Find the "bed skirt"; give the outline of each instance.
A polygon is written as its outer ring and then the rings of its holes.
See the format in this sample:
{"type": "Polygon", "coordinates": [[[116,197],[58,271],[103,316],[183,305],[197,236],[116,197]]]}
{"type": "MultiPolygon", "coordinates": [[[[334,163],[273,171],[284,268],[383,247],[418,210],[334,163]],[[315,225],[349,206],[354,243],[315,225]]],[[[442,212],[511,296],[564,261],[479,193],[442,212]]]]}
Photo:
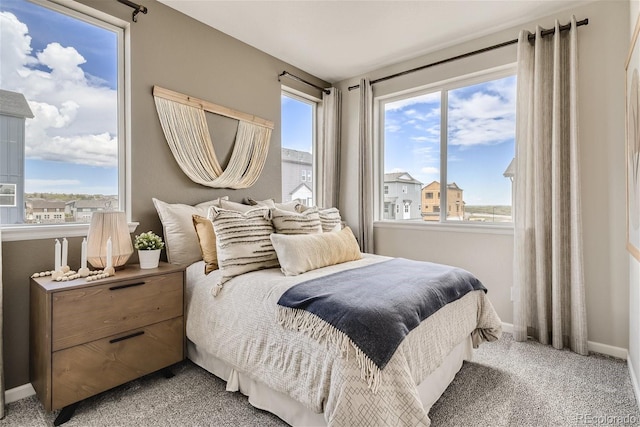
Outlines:
{"type": "MultiPolygon", "coordinates": [[[[232,392],[239,391],[248,397],[249,403],[255,407],[273,413],[292,426],[326,426],[327,424],[323,414],[314,412],[285,394],[271,389],[263,383],[250,377],[243,373],[238,371],[221,360],[210,354],[203,348],[188,340],[187,347],[188,358],[201,367],[227,382],[226,390],[232,392]]],[[[440,397],[462,366],[463,361],[472,359],[472,342],[470,336],[455,347],[444,360],[442,364],[423,381],[418,386],[419,395],[426,413],[440,397]]]]}

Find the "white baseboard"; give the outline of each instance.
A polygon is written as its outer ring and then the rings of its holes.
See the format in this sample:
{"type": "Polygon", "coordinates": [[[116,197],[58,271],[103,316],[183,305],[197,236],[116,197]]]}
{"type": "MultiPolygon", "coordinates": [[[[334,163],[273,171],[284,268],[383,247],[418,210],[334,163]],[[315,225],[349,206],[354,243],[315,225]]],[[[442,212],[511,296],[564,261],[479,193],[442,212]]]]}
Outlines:
{"type": "Polygon", "coordinates": [[[35,395],[35,390],[30,383],[25,384],[5,391],[5,399],[6,403],[11,403],[33,395],[35,395]]]}
{"type": "MultiPolygon", "coordinates": [[[[588,350],[591,351],[603,354],[622,359],[628,359],[628,353],[627,349],[613,346],[596,342],[588,341],[588,350]]],[[[509,333],[513,333],[513,324],[503,322],[502,327],[503,331],[509,333]]]]}
{"type": "Polygon", "coordinates": [[[636,399],[638,405],[640,408],[640,386],[634,370],[630,356],[627,356],[627,362],[632,384],[632,386],[636,399]]]}

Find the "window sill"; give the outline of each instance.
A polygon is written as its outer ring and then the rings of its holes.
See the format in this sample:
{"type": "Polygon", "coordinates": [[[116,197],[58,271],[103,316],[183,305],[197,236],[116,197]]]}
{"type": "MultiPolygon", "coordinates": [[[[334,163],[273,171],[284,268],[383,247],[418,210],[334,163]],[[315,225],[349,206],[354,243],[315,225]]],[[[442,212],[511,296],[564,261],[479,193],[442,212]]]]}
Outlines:
{"type": "MultiPolygon", "coordinates": [[[[20,241],[46,239],[50,239],[68,237],[82,237],[87,235],[89,223],[82,223],[80,224],[58,224],[36,225],[5,225],[0,227],[2,236],[2,241],[20,241]]],[[[139,224],[137,221],[128,223],[129,229],[129,233],[133,233],[139,224]]]]}
{"type": "Polygon", "coordinates": [[[469,233],[496,234],[513,235],[513,223],[495,224],[490,224],[456,223],[451,221],[446,223],[432,223],[407,220],[384,220],[382,221],[374,221],[374,228],[402,229],[419,230],[425,230],[437,232],[452,232],[469,233]]]}

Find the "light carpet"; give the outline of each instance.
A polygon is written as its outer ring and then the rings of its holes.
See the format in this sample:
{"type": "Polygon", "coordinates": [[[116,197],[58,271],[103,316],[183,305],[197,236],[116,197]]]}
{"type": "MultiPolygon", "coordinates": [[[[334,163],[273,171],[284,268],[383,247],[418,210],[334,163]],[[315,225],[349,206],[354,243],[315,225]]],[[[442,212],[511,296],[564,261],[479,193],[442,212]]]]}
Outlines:
{"type": "MultiPolygon", "coordinates": [[[[433,426],[495,426],[640,425],[640,414],[633,391],[626,361],[597,354],[586,357],[567,351],[559,351],[532,341],[522,343],[514,342],[510,334],[505,334],[498,342],[482,344],[475,352],[473,361],[465,363],[450,386],[430,411],[433,426]]],[[[65,427],[92,426],[281,426],[287,425],[278,418],[266,412],[253,408],[242,394],[225,392],[225,382],[187,361],[174,367],[175,378],[166,379],[160,374],[153,374],[83,401],[65,427]]],[[[0,422],[1,426],[51,426],[58,412],[47,413],[34,396],[7,405],[7,416],[0,422]]]]}

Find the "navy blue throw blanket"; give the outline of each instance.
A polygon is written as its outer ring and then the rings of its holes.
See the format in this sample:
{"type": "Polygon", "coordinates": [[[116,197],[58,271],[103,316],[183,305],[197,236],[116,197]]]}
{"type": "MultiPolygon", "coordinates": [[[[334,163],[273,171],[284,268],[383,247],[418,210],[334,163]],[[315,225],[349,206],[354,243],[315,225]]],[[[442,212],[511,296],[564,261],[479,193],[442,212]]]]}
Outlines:
{"type": "Polygon", "coordinates": [[[445,265],[397,258],[391,260],[343,271],[297,284],[286,291],[277,302],[280,306],[307,311],[314,314],[346,335],[380,370],[384,368],[406,335],[424,320],[448,303],[455,301],[474,290],[488,291],[477,278],[465,270],[445,265]]]}

